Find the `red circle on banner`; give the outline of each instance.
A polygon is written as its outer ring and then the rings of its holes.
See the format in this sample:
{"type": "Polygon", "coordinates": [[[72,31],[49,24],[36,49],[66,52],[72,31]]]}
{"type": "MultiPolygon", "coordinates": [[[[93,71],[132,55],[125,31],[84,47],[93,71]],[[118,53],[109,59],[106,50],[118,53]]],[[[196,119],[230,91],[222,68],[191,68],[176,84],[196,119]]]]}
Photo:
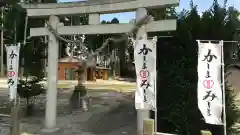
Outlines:
{"type": "Polygon", "coordinates": [[[149,76],[149,71],[145,70],[141,70],[140,73],[140,77],[145,79],[146,78],[149,76]]]}
{"type": "Polygon", "coordinates": [[[211,89],[214,85],[214,81],[212,80],[204,80],[203,83],[204,88],[211,89]]]}
{"type": "Polygon", "coordinates": [[[15,76],[16,73],[13,71],[8,71],[8,77],[12,77],[15,76]]]}

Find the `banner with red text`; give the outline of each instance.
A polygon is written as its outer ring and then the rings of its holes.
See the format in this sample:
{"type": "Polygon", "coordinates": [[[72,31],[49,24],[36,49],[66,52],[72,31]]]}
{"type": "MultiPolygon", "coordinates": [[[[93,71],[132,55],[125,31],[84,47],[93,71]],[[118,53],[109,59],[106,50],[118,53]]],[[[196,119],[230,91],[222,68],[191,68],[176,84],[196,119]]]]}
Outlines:
{"type": "Polygon", "coordinates": [[[10,100],[12,100],[16,99],[17,95],[17,91],[18,77],[19,60],[20,44],[16,45],[7,45],[5,46],[7,55],[7,71],[8,81],[9,95],[10,100]]]}
{"type": "Polygon", "coordinates": [[[209,124],[220,125],[222,124],[222,112],[223,107],[222,92],[221,80],[222,76],[222,69],[221,71],[222,63],[222,55],[221,51],[222,47],[222,43],[221,42],[216,44],[214,43],[203,43],[199,42],[198,45],[198,68],[197,66],[198,74],[198,106],[205,120],[205,122],[209,124]]]}
{"type": "Polygon", "coordinates": [[[156,106],[156,57],[156,41],[152,40],[147,40],[141,39],[143,40],[138,40],[135,42],[134,51],[134,57],[136,73],[137,81],[137,89],[135,93],[135,108],[138,109],[142,109],[155,110],[156,106]]]}

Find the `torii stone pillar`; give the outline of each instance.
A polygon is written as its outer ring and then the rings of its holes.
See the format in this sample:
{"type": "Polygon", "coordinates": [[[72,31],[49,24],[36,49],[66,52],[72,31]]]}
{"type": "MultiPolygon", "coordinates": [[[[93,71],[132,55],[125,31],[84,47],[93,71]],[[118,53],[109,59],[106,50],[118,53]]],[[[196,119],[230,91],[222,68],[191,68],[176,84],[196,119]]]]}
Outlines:
{"type": "MultiPolygon", "coordinates": [[[[43,132],[53,132],[59,129],[57,128],[56,127],[56,122],[57,104],[57,89],[58,71],[58,60],[59,42],[58,40],[53,33],[49,31],[48,51],[48,67],[47,78],[48,76],[47,83],[46,104],[45,115],[45,129],[43,129],[43,132]]],[[[53,15],[49,17],[49,22],[51,26],[55,29],[57,29],[59,23],[59,19],[57,16],[53,16],[53,15]]]]}
{"type": "MultiPolygon", "coordinates": [[[[137,110],[137,125],[138,135],[143,135],[143,122],[144,120],[149,118],[149,110],[139,110],[141,109],[137,110]]],[[[147,29],[146,25],[142,25],[138,30],[138,31],[136,35],[136,40],[139,40],[140,38],[148,40],[146,39],[148,39],[147,34],[147,29]]],[[[136,11],[136,20],[137,22],[145,16],[147,15],[147,10],[144,8],[138,8],[136,11]]]]}

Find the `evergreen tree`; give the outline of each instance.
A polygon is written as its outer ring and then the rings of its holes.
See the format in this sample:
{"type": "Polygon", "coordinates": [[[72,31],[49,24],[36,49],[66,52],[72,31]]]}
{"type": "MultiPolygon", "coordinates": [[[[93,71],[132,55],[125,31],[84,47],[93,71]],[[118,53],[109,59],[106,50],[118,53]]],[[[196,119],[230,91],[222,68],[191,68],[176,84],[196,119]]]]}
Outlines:
{"type": "MultiPolygon", "coordinates": [[[[197,52],[198,48],[196,40],[234,40],[234,34],[237,27],[233,22],[236,21],[235,8],[226,9],[225,7],[220,7],[216,0],[208,11],[204,12],[202,16],[198,15],[197,7],[191,2],[191,10],[182,12],[178,15],[177,30],[172,33],[173,37],[166,39],[159,39],[157,56],[158,60],[158,94],[157,92],[158,100],[158,114],[159,127],[163,132],[174,133],[181,135],[196,135],[200,134],[200,130],[206,129],[210,129],[214,135],[223,135],[223,126],[213,126],[205,124],[202,116],[198,108],[197,99],[197,52]]],[[[234,103],[234,97],[227,83],[226,84],[226,99],[227,121],[228,133],[232,132],[231,128],[238,118],[237,109],[234,103]]],[[[228,44],[224,44],[224,49],[226,65],[228,64],[229,54],[228,44]]]]}
{"type": "MultiPolygon", "coordinates": [[[[26,14],[26,10],[21,7],[18,3],[20,1],[16,0],[9,0],[5,8],[8,9],[4,14],[4,33],[5,37],[9,37],[5,40],[5,44],[12,44],[21,43],[20,56],[20,63],[19,65],[24,67],[24,74],[23,74],[26,78],[22,79],[24,80],[19,80],[18,89],[17,89],[19,96],[26,99],[27,101],[27,106],[30,107],[29,100],[33,97],[45,92],[45,89],[39,84],[38,83],[43,80],[43,70],[44,66],[43,65],[43,61],[42,61],[45,56],[44,52],[46,47],[47,47],[46,44],[42,38],[36,38],[36,37],[28,39],[26,44],[25,45],[23,44],[24,38],[25,23],[26,14]],[[21,63],[22,58],[24,58],[24,63],[22,66],[22,61],[21,63]],[[31,76],[31,80],[27,80],[29,76],[31,76]]],[[[44,26],[44,20],[42,19],[29,19],[28,23],[27,32],[27,36],[29,36],[29,28],[32,27],[40,26],[44,26]]],[[[31,3],[35,1],[30,1],[26,0],[25,3],[31,3]]],[[[6,60],[6,51],[5,56],[4,60],[6,60]]],[[[51,0],[47,2],[53,2],[53,0],[51,0]]]]}

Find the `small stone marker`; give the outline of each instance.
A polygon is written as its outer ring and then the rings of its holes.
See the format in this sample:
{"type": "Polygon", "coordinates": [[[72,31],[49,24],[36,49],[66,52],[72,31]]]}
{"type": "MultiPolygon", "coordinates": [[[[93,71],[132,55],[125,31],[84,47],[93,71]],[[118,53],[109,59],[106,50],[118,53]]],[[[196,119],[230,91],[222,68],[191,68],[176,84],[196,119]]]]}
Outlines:
{"type": "Polygon", "coordinates": [[[143,135],[154,135],[155,131],[154,130],[154,119],[145,119],[143,122],[143,135]]]}
{"type": "Polygon", "coordinates": [[[209,131],[205,130],[201,130],[201,135],[211,135],[213,134],[209,131]]]}

